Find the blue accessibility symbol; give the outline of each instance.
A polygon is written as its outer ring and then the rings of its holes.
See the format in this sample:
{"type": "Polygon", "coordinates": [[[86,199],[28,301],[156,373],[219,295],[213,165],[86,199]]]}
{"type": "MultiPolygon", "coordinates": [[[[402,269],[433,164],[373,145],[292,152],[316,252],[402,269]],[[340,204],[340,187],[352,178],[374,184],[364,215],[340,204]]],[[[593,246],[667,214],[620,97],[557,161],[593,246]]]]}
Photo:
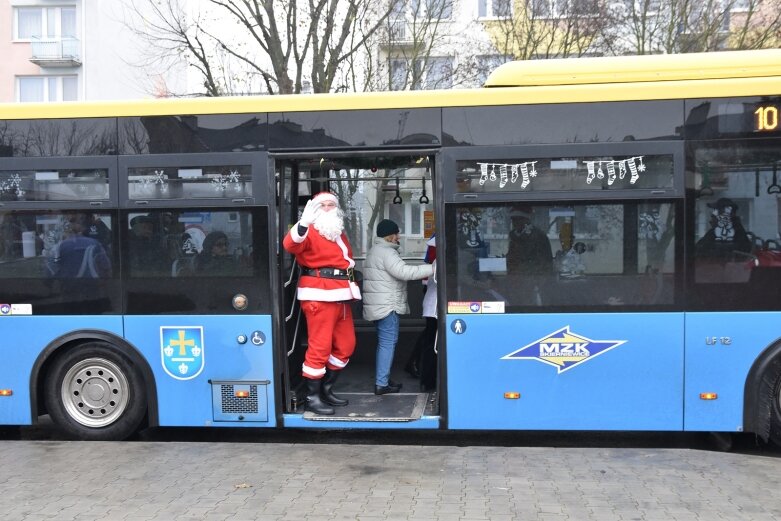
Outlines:
{"type": "Polygon", "coordinates": [[[167,374],[178,380],[187,380],[197,377],[202,371],[205,364],[203,334],[202,326],[168,327],[163,326],[160,330],[161,334],[161,354],[163,367],[167,374]]]}

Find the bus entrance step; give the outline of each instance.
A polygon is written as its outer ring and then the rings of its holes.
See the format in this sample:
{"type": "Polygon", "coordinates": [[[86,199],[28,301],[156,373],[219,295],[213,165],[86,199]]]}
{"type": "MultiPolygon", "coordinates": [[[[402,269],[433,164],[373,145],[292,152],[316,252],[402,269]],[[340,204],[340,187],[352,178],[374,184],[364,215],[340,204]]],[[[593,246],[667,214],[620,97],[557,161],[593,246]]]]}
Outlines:
{"type": "Polygon", "coordinates": [[[348,421],[401,422],[411,421],[419,419],[425,410],[428,393],[396,393],[377,396],[372,393],[346,393],[336,392],[338,396],[349,400],[349,405],[342,407],[334,407],[335,414],[330,416],[320,415],[307,411],[303,415],[303,419],[315,421],[348,421]]]}

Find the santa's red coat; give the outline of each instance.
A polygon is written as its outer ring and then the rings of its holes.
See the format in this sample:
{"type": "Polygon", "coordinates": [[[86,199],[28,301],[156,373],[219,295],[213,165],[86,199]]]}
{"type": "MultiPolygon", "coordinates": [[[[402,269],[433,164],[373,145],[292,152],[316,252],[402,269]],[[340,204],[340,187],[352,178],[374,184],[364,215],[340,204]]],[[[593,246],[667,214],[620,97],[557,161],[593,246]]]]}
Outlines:
{"type": "MultiPolygon", "coordinates": [[[[333,242],[323,237],[311,224],[303,236],[298,234],[298,227],[296,223],[282,241],[284,249],[294,255],[299,265],[305,268],[323,268],[327,267],[345,270],[355,266],[349,241],[344,233],[333,242]]],[[[299,278],[297,296],[299,301],[319,301],[330,302],[347,301],[361,298],[360,291],[355,283],[344,279],[335,279],[303,275],[299,278]]]]}

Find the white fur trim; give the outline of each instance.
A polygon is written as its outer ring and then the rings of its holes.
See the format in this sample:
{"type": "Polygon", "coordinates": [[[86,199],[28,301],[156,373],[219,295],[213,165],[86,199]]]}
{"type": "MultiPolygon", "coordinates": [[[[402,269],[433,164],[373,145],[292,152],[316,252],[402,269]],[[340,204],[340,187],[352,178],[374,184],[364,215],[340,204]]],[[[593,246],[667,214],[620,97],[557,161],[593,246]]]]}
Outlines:
{"type": "Polygon", "coordinates": [[[346,245],[342,239],[341,235],[336,239],[336,243],[342,251],[344,259],[348,261],[350,267],[355,267],[355,261],[351,258],[350,258],[348,254],[348,250],[346,245]]]}
{"type": "Polygon", "coordinates": [[[338,367],[343,368],[347,365],[347,361],[343,361],[337,358],[332,355],[329,355],[329,357],[328,362],[333,365],[338,367]]]}
{"type": "Polygon", "coordinates": [[[352,282],[350,282],[350,288],[352,296],[354,299],[359,300],[362,298],[360,290],[356,283],[352,282]]]}
{"type": "Polygon", "coordinates": [[[329,192],[321,192],[313,196],[312,200],[316,203],[321,203],[327,201],[325,200],[330,200],[338,205],[338,201],[335,195],[329,192]]]}
{"type": "Polygon", "coordinates": [[[302,372],[305,374],[316,377],[322,377],[326,371],[325,367],[318,369],[312,368],[302,363],[302,372]]]}
{"type": "Polygon", "coordinates": [[[334,289],[326,289],[307,287],[299,287],[297,291],[298,300],[303,301],[339,302],[351,300],[355,298],[351,289],[347,287],[334,289]]]}
{"type": "Polygon", "coordinates": [[[308,234],[309,229],[307,227],[307,232],[303,236],[299,235],[298,229],[299,225],[297,221],[290,230],[290,235],[293,242],[298,243],[302,243],[305,239],[308,234]]]}

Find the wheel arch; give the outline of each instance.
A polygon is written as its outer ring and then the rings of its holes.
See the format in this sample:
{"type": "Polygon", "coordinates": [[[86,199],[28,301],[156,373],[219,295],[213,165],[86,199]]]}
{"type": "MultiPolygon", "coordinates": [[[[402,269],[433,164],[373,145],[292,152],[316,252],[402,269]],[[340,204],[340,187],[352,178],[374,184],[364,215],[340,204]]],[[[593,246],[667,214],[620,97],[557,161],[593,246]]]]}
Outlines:
{"type": "Polygon", "coordinates": [[[777,377],[781,372],[781,337],[772,343],[757,357],[748,373],[745,384],[744,391],[743,423],[745,432],[752,432],[759,436],[767,443],[770,437],[774,395],[777,377]]]}
{"type": "Polygon", "coordinates": [[[126,356],[139,369],[144,380],[148,426],[153,427],[158,425],[158,405],[155,381],[154,375],[146,359],[137,348],[121,337],[107,331],[86,329],[67,333],[51,341],[38,356],[32,368],[30,380],[30,402],[32,419],[35,423],[40,411],[46,409],[42,403],[43,389],[46,375],[53,361],[58,357],[81,345],[94,341],[101,341],[121,354],[126,356]]]}

